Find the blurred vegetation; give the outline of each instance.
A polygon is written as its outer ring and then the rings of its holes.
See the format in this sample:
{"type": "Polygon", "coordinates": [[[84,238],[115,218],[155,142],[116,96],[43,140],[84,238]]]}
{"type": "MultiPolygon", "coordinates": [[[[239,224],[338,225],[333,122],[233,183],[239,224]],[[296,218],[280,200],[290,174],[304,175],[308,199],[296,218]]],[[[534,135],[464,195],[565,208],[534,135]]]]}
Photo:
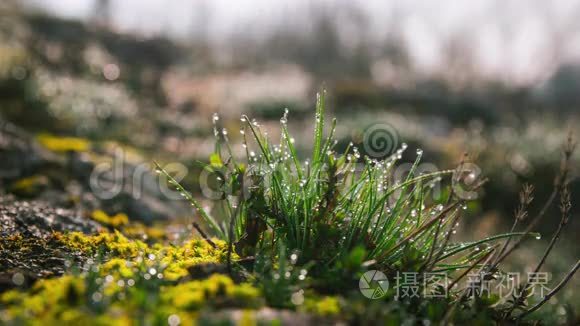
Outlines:
{"type": "MultiPolygon", "coordinates": [[[[471,239],[509,228],[521,185],[526,182],[535,184],[537,198],[548,198],[558,169],[560,146],[569,130],[580,125],[579,107],[580,67],[577,63],[559,62],[553,74],[540,82],[522,85],[480,76],[464,50],[469,44],[460,38],[450,43],[445,60],[449,65],[437,73],[425,74],[417,70],[393,17],[392,31],[378,46],[367,43],[365,17],[352,8],[350,16],[337,21],[331,12],[322,11],[313,20],[311,34],[281,28],[260,42],[247,38],[242,31],[231,43],[230,53],[223,54],[203,37],[186,42],[173,40],[165,36],[144,36],[118,32],[102,16],[98,23],[58,18],[36,10],[25,10],[15,1],[5,1],[0,7],[0,151],[4,161],[0,165],[0,193],[27,199],[41,199],[76,207],[86,204],[83,192],[76,191],[79,182],[86,190],[88,182],[88,167],[110,158],[111,148],[124,148],[132,165],[153,161],[180,162],[192,169],[183,182],[183,186],[199,195],[199,166],[194,163],[206,159],[213,151],[211,115],[218,111],[233,140],[239,140],[236,123],[241,112],[260,119],[266,131],[274,129],[287,106],[292,115],[288,128],[295,131],[298,157],[305,158],[311,150],[311,134],[300,132],[312,126],[311,116],[314,94],[320,84],[328,90],[328,108],[344,124],[336,129],[337,150],[344,150],[351,141],[360,148],[366,127],[378,122],[388,123],[398,131],[399,141],[424,150],[427,159],[441,169],[454,168],[467,150],[490,179],[478,201],[469,207],[468,217],[459,229],[460,238],[471,239]],[[345,23],[352,23],[360,40],[346,45],[339,29],[345,23]],[[42,160],[27,154],[38,143],[49,154],[39,151],[42,160]],[[11,172],[14,165],[21,166],[16,174],[11,172]],[[67,194],[65,201],[54,192],[67,194]]],[[[160,215],[152,208],[143,213],[142,205],[124,192],[117,197],[90,205],[88,215],[112,228],[126,224],[123,214],[130,220],[143,220],[133,231],[137,234],[150,233],[152,237],[164,238],[151,225],[160,216],[184,217],[183,209],[169,207],[160,215]]],[[[573,240],[564,242],[550,266],[554,273],[563,273],[578,255],[578,244],[573,240]]],[[[315,302],[308,303],[310,310],[331,314],[339,303],[327,298],[328,305],[315,302]]],[[[537,227],[542,234],[552,233],[556,225],[548,218],[537,227]]],[[[567,231],[569,238],[580,230],[579,219],[572,219],[567,231]]],[[[529,267],[529,254],[522,254],[514,264],[529,267]]],[[[574,178],[569,186],[573,194],[580,194],[580,183],[574,178]]],[[[75,277],[68,281],[73,289],[84,276],[75,277]]],[[[361,304],[348,307],[356,317],[361,304]]],[[[571,214],[578,215],[580,209],[574,204],[571,214]]],[[[532,244],[527,252],[536,251],[540,245],[532,244]]],[[[37,295],[44,301],[46,287],[37,295]]],[[[405,155],[402,160],[411,162],[414,157],[405,155]]],[[[548,216],[557,216],[555,209],[548,211],[548,216]]],[[[425,310],[437,310],[437,306],[427,306],[425,310]]],[[[97,11],[106,16],[107,7],[97,11]]],[[[67,300],[60,293],[56,300],[67,300]]],[[[377,318],[384,317],[377,307],[377,318]]],[[[15,294],[13,300],[25,300],[15,294]]]]}

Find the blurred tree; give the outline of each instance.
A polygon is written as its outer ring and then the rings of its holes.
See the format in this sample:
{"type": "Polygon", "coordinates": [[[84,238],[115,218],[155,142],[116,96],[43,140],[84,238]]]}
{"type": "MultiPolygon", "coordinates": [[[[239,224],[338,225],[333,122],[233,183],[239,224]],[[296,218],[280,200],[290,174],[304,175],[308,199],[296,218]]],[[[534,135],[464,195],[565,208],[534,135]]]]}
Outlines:
{"type": "Polygon", "coordinates": [[[549,79],[543,92],[550,106],[555,109],[564,110],[577,111],[580,106],[580,99],[578,96],[578,90],[580,90],[580,65],[575,65],[569,64],[560,66],[554,75],[549,79]]]}
{"type": "Polygon", "coordinates": [[[109,27],[111,22],[111,5],[110,0],[95,0],[93,7],[93,11],[92,20],[95,25],[102,27],[109,27]]]}

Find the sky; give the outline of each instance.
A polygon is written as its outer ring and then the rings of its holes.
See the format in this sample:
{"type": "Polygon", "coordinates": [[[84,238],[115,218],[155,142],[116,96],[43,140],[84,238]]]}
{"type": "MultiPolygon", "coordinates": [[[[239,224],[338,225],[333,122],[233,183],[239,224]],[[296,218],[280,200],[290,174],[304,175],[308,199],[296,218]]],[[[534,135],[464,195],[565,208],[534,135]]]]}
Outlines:
{"type": "MultiPolygon", "coordinates": [[[[547,73],[550,68],[538,66],[538,62],[548,62],[556,56],[558,61],[580,62],[580,0],[468,0],[408,0],[404,1],[386,0],[170,0],[111,0],[112,24],[121,31],[139,33],[147,35],[160,33],[184,40],[201,30],[217,44],[227,42],[227,38],[241,31],[257,38],[266,36],[277,27],[284,26],[307,32],[308,21],[303,18],[312,8],[323,5],[331,9],[357,7],[366,15],[365,20],[374,39],[379,40],[387,33],[394,20],[397,27],[405,37],[410,51],[418,66],[426,70],[440,68],[443,43],[455,35],[467,34],[481,71],[490,75],[505,74],[523,82],[547,73]]],[[[62,17],[87,19],[91,17],[95,0],[23,0],[29,4],[37,6],[62,17]]]]}

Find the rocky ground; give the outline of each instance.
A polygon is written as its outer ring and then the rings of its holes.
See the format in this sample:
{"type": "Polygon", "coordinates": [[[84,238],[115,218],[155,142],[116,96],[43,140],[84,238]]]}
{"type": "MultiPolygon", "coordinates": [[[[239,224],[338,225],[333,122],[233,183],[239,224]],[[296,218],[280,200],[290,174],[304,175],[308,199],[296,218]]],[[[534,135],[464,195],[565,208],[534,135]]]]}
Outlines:
{"type": "Polygon", "coordinates": [[[11,196],[5,196],[0,199],[0,259],[2,266],[0,273],[0,288],[4,290],[25,283],[31,283],[36,279],[62,275],[69,266],[74,262],[78,263],[85,259],[81,254],[52,240],[53,232],[68,232],[77,231],[85,233],[94,233],[104,228],[93,220],[87,220],[73,210],[52,207],[49,203],[38,201],[22,201],[16,200],[11,196]]]}

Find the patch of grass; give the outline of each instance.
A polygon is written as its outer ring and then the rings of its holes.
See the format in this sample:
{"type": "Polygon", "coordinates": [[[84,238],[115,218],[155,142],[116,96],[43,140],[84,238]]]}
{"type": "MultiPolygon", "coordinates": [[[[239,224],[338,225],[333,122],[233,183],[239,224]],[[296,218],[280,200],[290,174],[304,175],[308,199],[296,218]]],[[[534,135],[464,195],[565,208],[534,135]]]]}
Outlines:
{"type": "MultiPolygon", "coordinates": [[[[418,149],[415,163],[402,175],[396,173],[402,154],[407,148],[405,144],[392,156],[382,160],[361,155],[357,148],[349,146],[344,153],[336,153],[334,135],[336,119],[326,126],[324,107],[324,92],[317,99],[312,156],[304,162],[297,156],[294,141],[287,127],[288,111],[280,119],[280,144],[274,144],[256,121],[242,115],[242,131],[245,158],[236,158],[225,129],[220,132],[218,116],[214,116],[214,131],[217,141],[214,153],[205,169],[216,174],[221,198],[216,204],[223,216],[214,217],[160,165],[156,164],[157,171],[195,207],[211,233],[229,244],[229,250],[257,262],[252,266],[242,266],[228,260],[228,264],[248,272],[269,290],[276,289],[266,276],[277,268],[263,269],[259,261],[267,260],[281,269],[285,258],[293,255],[295,267],[309,266],[309,285],[318,291],[346,295],[356,287],[349,287],[368,269],[383,270],[389,277],[404,272],[430,273],[443,272],[451,273],[453,285],[466,278],[467,273],[476,273],[492,279],[503,273],[497,267],[510,241],[517,238],[516,247],[526,238],[540,236],[528,229],[523,232],[510,232],[467,243],[452,242],[456,226],[468,204],[467,200],[455,192],[454,185],[465,178],[464,160],[457,169],[423,174],[417,172],[423,153],[418,149]],[[433,195],[433,184],[445,184],[444,199],[433,195]],[[499,250],[502,240],[506,245],[499,250]]],[[[457,290],[453,287],[442,311],[437,314],[425,313],[428,318],[438,320],[459,319],[462,314],[482,313],[485,320],[511,319],[511,312],[502,317],[492,306],[498,302],[496,298],[465,300],[469,297],[464,289],[457,290]]],[[[268,303],[275,306],[290,305],[291,296],[281,290],[268,303]]],[[[471,180],[469,189],[461,189],[473,192],[483,185],[484,180],[471,180]]],[[[289,271],[285,277],[290,279],[293,274],[289,271]]],[[[432,300],[423,300],[428,307],[432,300]]],[[[295,286],[289,281],[288,288],[295,286]]]]}
{"type": "Polygon", "coordinates": [[[198,202],[158,165],[157,169],[188,199],[206,221],[215,235],[234,244],[238,253],[274,253],[279,242],[290,250],[298,252],[299,263],[316,261],[318,265],[328,267],[347,258],[353,251],[363,249],[363,260],[376,260],[376,264],[403,267],[406,253],[412,252],[417,258],[415,269],[440,268],[444,259],[454,257],[452,263],[445,264],[445,268],[458,267],[485,255],[488,251],[468,252],[477,245],[483,245],[503,238],[522,234],[508,234],[487,238],[472,244],[449,244],[448,238],[467,203],[452,193],[447,199],[433,199],[431,186],[456,172],[452,170],[423,174],[415,172],[423,154],[418,150],[416,160],[408,173],[398,178],[393,175],[406,144],[393,156],[381,161],[361,156],[357,148],[348,148],[346,153],[335,153],[334,148],[335,142],[333,138],[336,121],[331,124],[329,136],[324,137],[324,96],[320,95],[317,102],[313,155],[311,159],[301,162],[297,156],[293,141],[287,128],[287,111],[281,119],[281,144],[273,144],[261,130],[259,124],[245,116],[242,117],[244,139],[247,155],[243,164],[233,156],[225,131],[219,139],[208,169],[220,176],[223,198],[218,204],[223,206],[227,219],[222,224],[203,210],[198,202]],[[259,152],[248,150],[247,133],[259,152]]]}

